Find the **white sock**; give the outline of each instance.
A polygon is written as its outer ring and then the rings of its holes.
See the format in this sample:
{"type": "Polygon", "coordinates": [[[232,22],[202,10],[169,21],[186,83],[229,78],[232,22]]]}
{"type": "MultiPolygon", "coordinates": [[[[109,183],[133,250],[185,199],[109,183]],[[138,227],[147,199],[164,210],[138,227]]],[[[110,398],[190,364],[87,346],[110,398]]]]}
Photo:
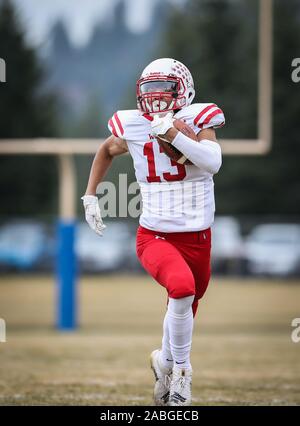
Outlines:
{"type": "Polygon", "coordinates": [[[162,349],[161,352],[160,357],[160,361],[163,367],[168,368],[172,368],[173,366],[173,359],[170,346],[169,330],[168,325],[168,311],[167,311],[164,318],[163,327],[162,349]]]}
{"type": "Polygon", "coordinates": [[[189,296],[184,298],[178,299],[169,298],[169,301],[167,315],[167,320],[170,342],[170,347],[175,366],[182,368],[191,368],[190,355],[192,342],[193,322],[192,304],[195,296],[189,296]]]}

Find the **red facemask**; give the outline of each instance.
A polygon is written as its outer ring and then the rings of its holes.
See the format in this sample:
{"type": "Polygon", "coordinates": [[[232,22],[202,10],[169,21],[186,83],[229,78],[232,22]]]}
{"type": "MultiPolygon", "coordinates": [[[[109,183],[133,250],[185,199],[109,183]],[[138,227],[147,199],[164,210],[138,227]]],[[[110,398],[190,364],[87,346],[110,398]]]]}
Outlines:
{"type": "Polygon", "coordinates": [[[185,105],[184,84],[181,78],[174,77],[160,76],[155,77],[151,76],[138,80],[137,85],[137,96],[138,106],[141,111],[145,113],[163,113],[175,110],[180,109],[185,105]]]}

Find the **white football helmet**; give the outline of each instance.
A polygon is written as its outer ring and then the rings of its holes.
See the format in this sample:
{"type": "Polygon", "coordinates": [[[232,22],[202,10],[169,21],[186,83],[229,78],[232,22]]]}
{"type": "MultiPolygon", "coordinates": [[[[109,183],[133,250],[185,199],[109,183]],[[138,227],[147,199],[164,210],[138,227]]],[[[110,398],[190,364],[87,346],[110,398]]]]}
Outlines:
{"type": "Polygon", "coordinates": [[[141,112],[149,114],[164,114],[168,112],[180,109],[191,104],[195,95],[194,84],[192,76],[190,72],[186,66],[177,60],[169,58],[161,58],[150,63],[144,70],[140,78],[137,82],[137,102],[138,108],[141,112]]]}

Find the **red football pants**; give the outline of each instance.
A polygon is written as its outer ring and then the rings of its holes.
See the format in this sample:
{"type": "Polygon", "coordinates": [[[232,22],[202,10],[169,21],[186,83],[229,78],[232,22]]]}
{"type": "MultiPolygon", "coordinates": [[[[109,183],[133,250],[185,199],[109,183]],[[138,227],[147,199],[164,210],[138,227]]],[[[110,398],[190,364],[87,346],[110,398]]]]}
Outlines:
{"type": "Polygon", "coordinates": [[[202,298],[208,286],[210,273],[211,229],[196,232],[168,233],[148,230],[140,225],[137,231],[136,248],[138,257],[145,270],[161,285],[167,289],[168,297],[175,298],[181,298],[194,295],[193,312],[195,317],[198,305],[198,300],[202,298]]]}

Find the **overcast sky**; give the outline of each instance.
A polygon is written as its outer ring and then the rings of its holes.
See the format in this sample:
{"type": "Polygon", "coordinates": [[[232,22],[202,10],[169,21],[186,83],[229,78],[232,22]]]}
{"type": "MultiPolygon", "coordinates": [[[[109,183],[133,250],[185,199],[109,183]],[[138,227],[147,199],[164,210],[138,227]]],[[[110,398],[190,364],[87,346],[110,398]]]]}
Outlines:
{"type": "MultiPolygon", "coordinates": [[[[77,45],[84,45],[88,40],[94,25],[101,20],[107,19],[112,15],[112,11],[119,0],[13,0],[20,12],[21,18],[23,19],[29,41],[34,44],[39,44],[44,41],[51,27],[56,20],[60,19],[64,22],[73,43],[77,45]]],[[[125,0],[127,5],[126,10],[126,21],[128,26],[132,31],[137,32],[143,31],[150,24],[153,8],[158,1],[164,1],[181,4],[186,0],[125,0]]]]}

